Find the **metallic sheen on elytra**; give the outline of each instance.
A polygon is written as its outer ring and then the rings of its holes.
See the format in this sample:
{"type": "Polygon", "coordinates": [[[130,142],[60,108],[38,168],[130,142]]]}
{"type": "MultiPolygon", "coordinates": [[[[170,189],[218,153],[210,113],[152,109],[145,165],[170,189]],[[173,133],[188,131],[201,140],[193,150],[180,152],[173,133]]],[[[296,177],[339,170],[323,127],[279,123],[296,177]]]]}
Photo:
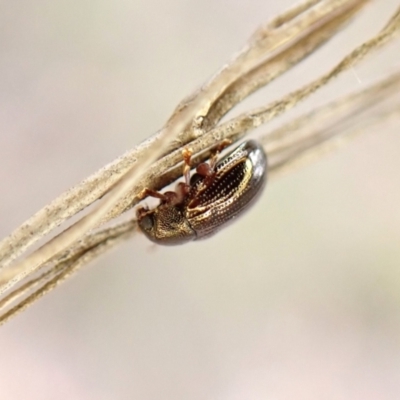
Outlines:
{"type": "MultiPolygon", "coordinates": [[[[266,183],[267,169],[267,160],[264,150],[257,142],[250,140],[240,145],[217,162],[218,151],[211,159],[210,164],[200,164],[190,180],[190,151],[186,154],[184,174],[187,182],[178,184],[177,192],[167,192],[163,194],[147,189],[145,194],[162,199],[159,206],[152,210],[145,208],[140,208],[137,212],[139,227],[150,240],[158,244],[169,245],[181,244],[190,241],[208,237],[215,233],[225,226],[233,219],[248,209],[262,191],[266,183]]],[[[227,145],[222,144],[220,150],[227,145]]]]}

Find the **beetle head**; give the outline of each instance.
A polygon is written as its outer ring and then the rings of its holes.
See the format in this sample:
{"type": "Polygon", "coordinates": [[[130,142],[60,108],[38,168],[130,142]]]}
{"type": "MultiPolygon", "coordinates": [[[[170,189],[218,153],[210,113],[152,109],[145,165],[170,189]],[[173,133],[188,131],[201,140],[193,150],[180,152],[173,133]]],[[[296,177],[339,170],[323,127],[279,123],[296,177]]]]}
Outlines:
{"type": "Polygon", "coordinates": [[[139,226],[146,236],[152,241],[159,244],[170,245],[182,244],[195,239],[196,237],[196,233],[192,228],[184,215],[182,207],[165,203],[160,205],[153,210],[139,209],[137,212],[137,218],[139,226]]]}

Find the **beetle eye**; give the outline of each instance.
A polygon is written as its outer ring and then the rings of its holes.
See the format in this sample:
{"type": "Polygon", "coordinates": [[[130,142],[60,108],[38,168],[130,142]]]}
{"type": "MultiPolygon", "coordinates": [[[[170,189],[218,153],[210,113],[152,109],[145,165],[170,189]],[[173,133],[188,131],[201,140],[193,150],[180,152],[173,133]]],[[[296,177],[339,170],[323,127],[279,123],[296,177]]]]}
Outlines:
{"type": "Polygon", "coordinates": [[[140,225],[142,229],[146,230],[144,231],[149,231],[153,228],[154,224],[154,220],[152,215],[150,214],[149,214],[145,216],[140,220],[140,225]]]}

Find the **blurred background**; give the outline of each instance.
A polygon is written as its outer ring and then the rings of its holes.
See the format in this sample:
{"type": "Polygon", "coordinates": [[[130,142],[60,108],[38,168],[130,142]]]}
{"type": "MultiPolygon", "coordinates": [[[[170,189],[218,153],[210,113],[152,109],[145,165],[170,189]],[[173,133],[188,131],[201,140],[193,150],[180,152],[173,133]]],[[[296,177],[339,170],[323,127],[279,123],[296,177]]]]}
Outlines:
{"type": "MultiPolygon", "coordinates": [[[[400,149],[399,124],[392,123],[311,165],[273,181],[251,213],[210,240],[171,248],[156,247],[139,235],[88,266],[70,280],[0,329],[0,399],[142,399],[205,399],[228,400],[251,399],[398,399],[400,394],[400,149]]],[[[160,128],[181,99],[198,87],[239,49],[255,28],[295,2],[293,1],[134,0],[4,1],[0,9],[0,238],[5,236],[52,199],[160,128]]],[[[240,110],[272,101],[325,72],[345,54],[380,29],[398,5],[398,0],[373,1],[353,24],[312,57],[244,103],[240,110]]],[[[399,40],[338,79],[291,112],[268,126],[278,125],[337,96],[360,89],[398,69],[400,62],[399,40]]]]}

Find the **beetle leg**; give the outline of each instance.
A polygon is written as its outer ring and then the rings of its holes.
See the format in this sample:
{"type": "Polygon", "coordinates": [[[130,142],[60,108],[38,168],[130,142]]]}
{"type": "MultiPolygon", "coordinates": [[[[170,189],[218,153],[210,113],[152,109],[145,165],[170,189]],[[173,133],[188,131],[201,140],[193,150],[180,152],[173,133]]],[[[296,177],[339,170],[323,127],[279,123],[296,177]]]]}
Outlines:
{"type": "Polygon", "coordinates": [[[210,158],[209,164],[211,169],[214,170],[218,160],[218,158],[221,152],[233,142],[229,139],[223,139],[218,145],[210,158]]]}
{"type": "Polygon", "coordinates": [[[183,173],[185,180],[185,184],[188,186],[190,186],[190,177],[191,161],[191,157],[193,153],[191,149],[187,148],[185,148],[182,150],[182,154],[184,162],[183,173]]]}
{"type": "Polygon", "coordinates": [[[225,139],[219,143],[215,150],[211,155],[209,163],[202,163],[197,166],[196,170],[197,174],[198,174],[205,178],[204,183],[207,187],[213,180],[215,173],[215,167],[217,163],[219,155],[223,149],[231,144],[231,140],[225,139]]]}
{"type": "Polygon", "coordinates": [[[143,217],[149,213],[149,209],[146,205],[145,207],[140,207],[136,209],[136,216],[138,221],[140,221],[143,217]]]}
{"type": "Polygon", "coordinates": [[[213,168],[207,163],[202,163],[198,165],[196,169],[196,172],[203,177],[208,177],[213,175],[213,168]]]}
{"type": "Polygon", "coordinates": [[[161,193],[157,191],[147,188],[146,188],[142,190],[142,191],[139,195],[139,199],[143,199],[146,197],[153,197],[161,200],[161,203],[175,205],[180,203],[180,194],[177,193],[172,191],[168,191],[164,193],[161,193]]]}
{"type": "Polygon", "coordinates": [[[163,194],[159,192],[152,189],[146,188],[142,190],[138,196],[140,200],[142,200],[146,197],[152,197],[157,198],[163,201],[167,201],[167,197],[163,194]]]}
{"type": "Polygon", "coordinates": [[[141,200],[148,196],[160,199],[162,203],[167,204],[176,205],[182,203],[185,197],[190,191],[190,174],[192,150],[188,148],[184,148],[182,152],[184,163],[183,174],[185,179],[185,183],[182,182],[178,184],[176,188],[176,192],[168,191],[164,193],[161,193],[152,189],[147,188],[143,189],[139,196],[138,196],[141,200]]]}
{"type": "Polygon", "coordinates": [[[175,205],[183,203],[184,200],[190,191],[190,185],[187,184],[183,182],[179,182],[176,187],[175,191],[176,197],[173,201],[174,206],[175,205]]]}
{"type": "Polygon", "coordinates": [[[203,184],[203,185],[208,186],[213,182],[215,176],[215,172],[211,165],[207,163],[202,163],[197,166],[196,170],[197,174],[203,177],[204,177],[203,184]]]}

